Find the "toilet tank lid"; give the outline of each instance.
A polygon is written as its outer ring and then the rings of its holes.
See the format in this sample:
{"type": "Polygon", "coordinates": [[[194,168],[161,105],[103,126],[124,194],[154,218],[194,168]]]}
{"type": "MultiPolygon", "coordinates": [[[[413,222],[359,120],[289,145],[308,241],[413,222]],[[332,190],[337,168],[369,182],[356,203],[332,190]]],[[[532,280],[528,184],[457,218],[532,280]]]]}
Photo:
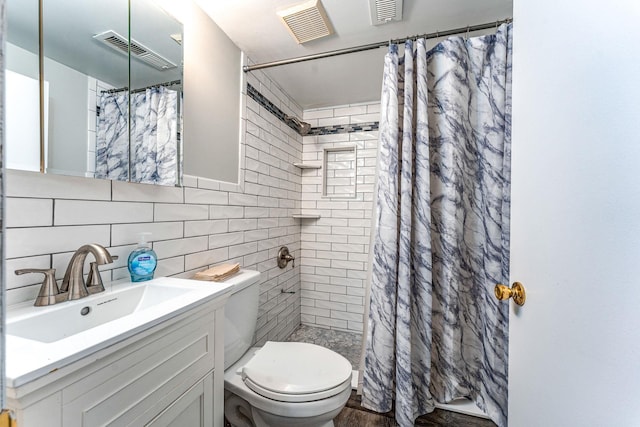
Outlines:
{"type": "MultiPolygon", "coordinates": [[[[224,280],[220,283],[232,284],[234,286],[232,292],[232,293],[236,293],[248,287],[256,282],[260,279],[261,273],[255,270],[241,269],[239,272],[224,280]]],[[[208,282],[211,283],[217,283],[215,282],[208,282]]]]}
{"type": "Polygon", "coordinates": [[[282,394],[301,394],[316,393],[334,388],[345,382],[351,376],[352,366],[348,360],[336,352],[315,344],[292,342],[267,342],[251,359],[242,369],[242,376],[265,389],[282,394]]]}

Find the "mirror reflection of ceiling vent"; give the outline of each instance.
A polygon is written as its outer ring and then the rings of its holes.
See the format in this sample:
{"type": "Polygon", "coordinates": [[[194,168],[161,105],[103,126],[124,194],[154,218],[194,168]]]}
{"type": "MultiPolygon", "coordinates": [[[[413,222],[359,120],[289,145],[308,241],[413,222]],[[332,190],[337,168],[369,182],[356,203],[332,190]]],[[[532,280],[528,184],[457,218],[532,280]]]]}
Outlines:
{"type": "MultiPolygon", "coordinates": [[[[159,70],[168,70],[176,67],[177,65],[133,39],[131,39],[131,54],[133,58],[136,58],[150,65],[159,70]]],[[[127,38],[124,37],[112,30],[109,30],[93,36],[94,39],[103,43],[115,50],[125,55],[127,55],[129,51],[129,46],[127,38]]]]}
{"type": "Polygon", "coordinates": [[[177,34],[172,34],[170,35],[171,39],[173,39],[177,44],[181,46],[182,44],[182,33],[175,33],[177,34]]]}
{"type": "Polygon", "coordinates": [[[402,16],[403,0],[369,0],[371,23],[373,25],[379,25],[394,21],[402,21],[402,16]]]}
{"type": "Polygon", "coordinates": [[[304,43],[313,40],[333,34],[333,30],[320,0],[310,0],[277,13],[280,17],[287,28],[298,44],[304,43]]]}

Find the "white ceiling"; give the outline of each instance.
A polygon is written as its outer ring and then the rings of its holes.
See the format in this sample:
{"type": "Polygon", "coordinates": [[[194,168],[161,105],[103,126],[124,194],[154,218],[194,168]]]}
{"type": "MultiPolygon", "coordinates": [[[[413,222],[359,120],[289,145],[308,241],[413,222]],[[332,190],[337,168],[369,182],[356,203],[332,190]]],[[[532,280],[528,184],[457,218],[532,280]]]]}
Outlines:
{"type": "MultiPolygon", "coordinates": [[[[404,0],[403,20],[379,26],[371,26],[368,0],[321,0],[336,34],[298,46],[275,13],[305,0],[196,0],[200,5],[233,41],[241,49],[256,63],[260,63],[301,56],[415,35],[486,23],[512,17],[512,0],[404,0]]],[[[379,100],[383,59],[386,49],[381,48],[375,50],[266,69],[264,71],[304,109],[379,100]]]]}

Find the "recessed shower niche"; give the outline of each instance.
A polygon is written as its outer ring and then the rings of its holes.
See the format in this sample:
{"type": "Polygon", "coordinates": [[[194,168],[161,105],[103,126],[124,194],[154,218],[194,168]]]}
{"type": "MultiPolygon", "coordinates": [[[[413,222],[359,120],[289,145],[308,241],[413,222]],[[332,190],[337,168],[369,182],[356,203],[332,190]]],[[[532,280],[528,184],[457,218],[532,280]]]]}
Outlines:
{"type": "Polygon", "coordinates": [[[356,156],[356,146],[346,146],[348,147],[326,148],[323,151],[323,165],[322,196],[333,198],[356,198],[356,179],[357,175],[356,156]]]}

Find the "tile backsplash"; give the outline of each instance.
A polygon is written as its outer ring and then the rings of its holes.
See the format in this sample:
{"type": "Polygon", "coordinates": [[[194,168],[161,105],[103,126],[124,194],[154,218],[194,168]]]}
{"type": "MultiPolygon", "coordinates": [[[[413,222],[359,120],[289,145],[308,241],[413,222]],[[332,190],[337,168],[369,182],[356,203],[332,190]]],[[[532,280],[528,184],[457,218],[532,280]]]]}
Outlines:
{"type": "MultiPolygon", "coordinates": [[[[302,138],[265,109],[244,95],[242,157],[241,184],[229,184],[185,175],[184,187],[169,187],[9,170],[6,175],[6,262],[7,304],[35,300],[41,278],[37,275],[15,276],[12,271],[21,268],[56,268],[56,277],[60,280],[74,251],[85,243],[99,243],[120,257],[113,264],[100,267],[104,281],[128,278],[127,258],[137,241],[137,232],[148,231],[152,233],[151,241],[159,259],[156,276],[190,277],[197,271],[222,262],[240,262],[244,268],[256,269],[262,273],[257,340],[260,344],[269,339],[284,339],[300,322],[300,266],[278,269],[275,258],[280,247],[286,244],[295,256],[300,250],[300,222],[290,216],[300,211],[301,189],[301,171],[292,164],[302,160],[302,138]],[[295,291],[294,295],[280,292],[295,291]]],[[[281,110],[300,117],[302,110],[260,71],[247,76],[247,80],[281,110]]]]}

